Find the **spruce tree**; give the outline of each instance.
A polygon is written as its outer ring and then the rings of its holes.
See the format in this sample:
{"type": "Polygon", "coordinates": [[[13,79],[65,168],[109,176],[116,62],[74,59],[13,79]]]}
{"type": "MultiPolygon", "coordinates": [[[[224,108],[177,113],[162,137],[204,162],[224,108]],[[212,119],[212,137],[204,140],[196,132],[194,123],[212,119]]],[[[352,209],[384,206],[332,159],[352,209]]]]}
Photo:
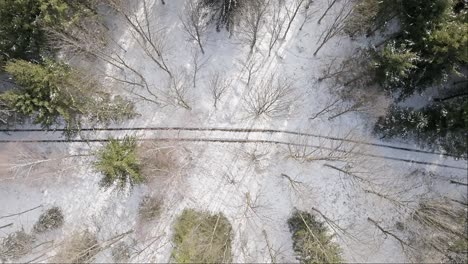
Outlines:
{"type": "Polygon", "coordinates": [[[109,141],[105,146],[96,153],[97,160],[94,164],[95,170],[99,172],[103,175],[101,182],[101,186],[105,187],[109,187],[115,184],[120,188],[124,187],[128,184],[131,186],[144,182],[144,177],[141,173],[141,165],[136,153],[137,143],[136,138],[130,137],[125,137],[123,140],[111,139],[109,141]]]}
{"type": "Polygon", "coordinates": [[[10,74],[17,85],[16,89],[9,90],[0,94],[0,102],[4,103],[7,108],[24,116],[30,117],[35,124],[39,124],[45,129],[57,128],[64,124],[66,129],[66,134],[70,136],[81,128],[82,121],[85,120],[92,124],[99,123],[108,124],[115,121],[121,121],[136,116],[132,103],[118,96],[113,98],[92,78],[88,78],[80,72],[72,69],[65,64],[48,61],[43,65],[32,63],[22,60],[14,60],[7,63],[5,69],[10,74]]]}
{"type": "Polygon", "coordinates": [[[466,158],[467,153],[468,109],[468,102],[466,98],[431,104],[421,109],[406,108],[393,106],[385,117],[380,118],[374,128],[375,132],[383,137],[388,139],[397,137],[410,140],[415,140],[418,145],[432,149],[440,150],[457,156],[466,158]]]}

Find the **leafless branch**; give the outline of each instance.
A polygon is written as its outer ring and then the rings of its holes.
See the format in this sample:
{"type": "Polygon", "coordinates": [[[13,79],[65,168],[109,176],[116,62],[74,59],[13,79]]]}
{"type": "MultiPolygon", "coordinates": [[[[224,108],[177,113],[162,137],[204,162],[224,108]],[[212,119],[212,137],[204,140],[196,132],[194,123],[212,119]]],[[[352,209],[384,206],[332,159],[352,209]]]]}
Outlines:
{"type": "Polygon", "coordinates": [[[287,14],[288,18],[288,23],[285,31],[283,35],[282,39],[285,39],[289,31],[291,26],[297,15],[301,7],[306,1],[307,0],[294,0],[293,2],[293,6],[291,7],[286,7],[287,14]]]}
{"type": "Polygon", "coordinates": [[[262,80],[258,85],[254,86],[245,99],[246,109],[248,113],[255,117],[259,117],[263,115],[269,117],[274,117],[283,115],[289,110],[296,99],[297,99],[292,80],[277,78],[272,74],[268,79],[262,80]]]}
{"type": "Polygon", "coordinates": [[[206,33],[208,24],[204,18],[209,16],[204,11],[203,7],[199,1],[194,0],[192,1],[187,1],[184,10],[184,15],[180,17],[184,30],[187,34],[191,40],[195,41],[198,45],[203,55],[205,52],[203,46],[204,41],[204,37],[206,33]]]}
{"type": "MultiPolygon", "coordinates": [[[[352,8],[350,8],[350,2],[351,1],[347,0],[346,1],[342,6],[335,17],[331,25],[329,25],[327,29],[323,32],[317,44],[319,45],[315,51],[314,56],[318,53],[327,42],[334,37],[342,32],[346,24],[345,22],[351,13],[352,12],[352,8]]],[[[336,0],[333,1],[336,2],[336,0]]]]}
{"type": "Polygon", "coordinates": [[[208,83],[213,99],[213,104],[214,108],[217,108],[217,104],[221,99],[221,98],[230,86],[231,82],[230,80],[226,80],[224,76],[219,72],[215,72],[211,74],[211,77],[208,83]]]}

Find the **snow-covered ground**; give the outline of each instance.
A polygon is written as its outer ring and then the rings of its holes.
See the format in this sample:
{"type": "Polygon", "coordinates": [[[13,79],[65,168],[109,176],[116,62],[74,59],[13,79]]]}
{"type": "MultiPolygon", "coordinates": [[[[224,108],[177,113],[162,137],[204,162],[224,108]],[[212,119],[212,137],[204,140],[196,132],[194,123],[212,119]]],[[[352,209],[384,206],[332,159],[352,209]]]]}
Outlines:
{"type": "MultiPolygon", "coordinates": [[[[214,131],[144,131],[128,132],[143,138],[197,138],[259,140],[245,143],[223,142],[191,142],[163,143],[177,149],[180,166],[169,179],[159,183],[158,178],[130,191],[121,192],[99,188],[100,175],[92,170],[92,156],[60,158],[64,155],[84,154],[96,150],[100,143],[44,143],[24,146],[0,144],[0,225],[14,224],[0,230],[1,237],[22,228],[29,232],[41,212],[53,205],[63,208],[66,223],[61,230],[39,237],[40,241],[55,240],[54,246],[43,245],[21,261],[33,260],[46,262],[55,253],[60,241],[76,230],[90,229],[97,233],[100,241],[105,241],[118,234],[135,230],[123,240],[134,247],[131,262],[166,262],[170,259],[172,222],[185,207],[224,213],[230,221],[234,229],[233,246],[234,262],[272,262],[269,246],[273,247],[278,262],[295,262],[287,220],[294,208],[311,211],[314,207],[346,230],[346,234],[338,232],[336,239],[342,248],[346,262],[403,262],[408,261],[397,240],[381,233],[367,218],[378,220],[381,225],[395,231],[396,221],[404,221],[405,215],[387,200],[364,190],[372,189],[398,199],[416,201],[424,196],[446,196],[458,199],[464,189],[449,183],[450,179],[465,179],[467,171],[465,161],[459,161],[440,155],[413,152],[370,145],[349,143],[338,146],[340,142],[322,138],[299,136],[283,133],[269,133],[214,131]],[[164,196],[164,211],[159,220],[142,224],[138,218],[138,204],[146,193],[164,196]],[[260,140],[303,143],[323,146],[325,150],[312,154],[309,161],[293,158],[287,144],[260,143],[260,140]],[[21,161],[17,156],[20,152],[29,156],[26,160],[53,160],[39,164],[30,171],[20,170],[15,174],[5,168],[21,161]],[[329,166],[341,167],[346,164],[353,166],[352,170],[373,183],[369,186],[357,181],[329,166]],[[368,155],[347,155],[335,153],[337,160],[323,159],[336,147],[368,155]],[[1,217],[36,207],[41,207],[18,216],[1,217]],[[415,160],[433,165],[410,163],[395,159],[415,160]],[[440,167],[438,163],[459,168],[440,167]]],[[[335,95],[330,94],[331,83],[316,81],[331,62],[337,63],[351,54],[368,40],[353,41],[343,34],[331,39],[317,55],[313,55],[323,31],[332,23],[339,6],[331,10],[320,25],[316,23],[327,7],[327,0],[315,0],[310,8],[317,11],[309,22],[299,31],[304,15],[299,13],[285,40],[280,40],[268,58],[268,34],[263,28],[255,53],[249,57],[249,47],[234,34],[231,38],[227,31],[216,32],[214,27],[209,30],[204,54],[199,57],[206,64],[200,69],[196,87],[189,90],[188,95],[191,110],[170,106],[163,107],[139,100],[136,107],[141,116],[122,125],[126,127],[150,127],[243,128],[286,130],[384,144],[370,134],[374,120],[372,116],[353,112],[329,120],[327,115],[309,119],[315,113],[319,112],[335,95]],[[254,118],[248,114],[246,99],[252,88],[273,75],[293,81],[294,97],[283,116],[254,118]],[[208,85],[211,74],[217,71],[225,73],[231,84],[215,109],[208,85]],[[252,79],[253,85],[247,86],[247,73],[241,64],[250,58],[263,63],[252,79]]],[[[195,42],[188,41],[179,18],[185,0],[168,0],[164,6],[159,1],[151,0],[148,5],[157,27],[166,29],[168,51],[165,55],[172,68],[193,72],[193,51],[199,49],[195,42]]],[[[113,30],[119,42],[127,51],[120,54],[143,74],[152,88],[164,87],[167,75],[156,67],[132,38],[130,29],[116,19],[113,30]]],[[[17,133],[12,135],[0,134],[0,140],[54,138],[59,134],[17,133]]],[[[112,262],[110,250],[106,250],[97,255],[96,262],[112,262]]],[[[94,133],[92,137],[122,136],[125,132],[100,132],[94,133]]],[[[119,74],[111,66],[107,66],[106,75],[119,74]]],[[[115,85],[115,93],[125,93],[121,86],[115,85]]],[[[416,148],[394,142],[393,146],[416,148]]]]}

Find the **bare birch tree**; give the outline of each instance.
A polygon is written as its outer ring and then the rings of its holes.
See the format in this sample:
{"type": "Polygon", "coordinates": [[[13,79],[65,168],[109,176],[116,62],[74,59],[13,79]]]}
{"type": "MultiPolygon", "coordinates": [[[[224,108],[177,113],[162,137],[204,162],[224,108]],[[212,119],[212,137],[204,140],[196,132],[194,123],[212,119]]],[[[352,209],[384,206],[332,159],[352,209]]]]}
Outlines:
{"type": "Polygon", "coordinates": [[[166,90],[161,92],[163,99],[163,101],[165,104],[184,108],[188,110],[191,110],[189,93],[192,87],[190,79],[190,75],[188,74],[186,70],[180,70],[175,73],[168,81],[166,90]]]}
{"type": "Polygon", "coordinates": [[[351,2],[347,0],[342,6],[335,17],[331,25],[329,25],[327,29],[323,32],[318,42],[317,41],[318,46],[314,53],[314,57],[327,42],[334,37],[342,32],[346,25],[346,22],[348,18],[352,11],[352,8],[350,8],[350,4],[351,2]]]}
{"type": "Polygon", "coordinates": [[[282,15],[283,7],[283,6],[282,2],[278,1],[273,4],[273,9],[272,14],[271,21],[268,26],[268,32],[270,35],[268,46],[269,46],[268,56],[270,57],[271,56],[271,52],[274,47],[278,41],[284,25],[285,23],[286,18],[282,15]]]}
{"type": "Polygon", "coordinates": [[[213,100],[213,105],[216,110],[217,106],[217,105],[221,98],[225,93],[229,87],[231,83],[229,80],[225,79],[224,74],[223,74],[219,72],[214,72],[211,76],[210,80],[209,81],[209,86],[210,90],[213,100]]]}
{"type": "Polygon", "coordinates": [[[204,67],[209,60],[210,59],[203,59],[200,55],[199,51],[197,50],[193,51],[192,52],[192,82],[194,89],[196,86],[196,84],[198,76],[199,71],[204,67]]]}
{"type": "Polygon", "coordinates": [[[203,7],[199,1],[187,1],[184,10],[184,14],[180,18],[184,30],[187,34],[191,40],[195,41],[198,45],[203,55],[205,52],[203,46],[204,41],[204,37],[206,34],[208,22],[203,19],[209,15],[204,13],[203,7]]]}
{"type": "Polygon", "coordinates": [[[337,2],[339,0],[328,0],[328,4],[327,8],[320,18],[319,17],[318,24],[320,24],[322,20],[337,2]]]}
{"type": "Polygon", "coordinates": [[[242,9],[242,16],[241,25],[239,28],[239,32],[240,38],[244,41],[248,43],[249,47],[249,54],[252,54],[257,43],[259,39],[259,31],[263,28],[265,23],[264,19],[268,11],[268,7],[271,0],[252,0],[246,2],[242,9]]]}
{"type": "Polygon", "coordinates": [[[283,35],[282,39],[285,39],[289,31],[291,26],[297,15],[301,7],[306,1],[307,0],[294,0],[293,4],[289,9],[286,5],[287,17],[288,15],[288,21],[286,29],[283,35]]]}
{"type": "Polygon", "coordinates": [[[251,56],[244,61],[240,60],[239,61],[243,71],[246,72],[247,76],[246,85],[249,86],[252,80],[255,76],[260,70],[263,65],[263,62],[259,57],[255,56],[251,56]]]}
{"type": "MultiPolygon", "coordinates": [[[[93,57],[103,61],[115,67],[118,71],[107,71],[103,74],[108,78],[125,85],[125,89],[140,99],[150,102],[158,104],[160,103],[158,92],[154,90],[154,86],[148,82],[147,78],[139,68],[125,56],[126,50],[119,42],[112,38],[110,33],[106,26],[100,21],[92,17],[88,19],[81,19],[74,21],[72,25],[65,29],[49,28],[48,31],[51,36],[51,41],[65,53],[70,56],[76,56],[93,57]],[[135,88],[144,88],[143,93],[135,88]]],[[[157,28],[158,26],[150,15],[149,7],[146,0],[139,0],[128,2],[121,0],[106,0],[102,2],[108,6],[129,26],[131,36],[137,43],[144,55],[156,64],[158,68],[165,72],[171,77],[172,74],[165,58],[166,46],[167,41],[165,31],[157,28]],[[143,11],[143,16],[137,16],[136,10],[141,8],[143,11]]]]}
{"type": "Polygon", "coordinates": [[[305,7],[302,12],[303,19],[299,28],[299,30],[302,30],[305,25],[311,20],[317,11],[318,10],[312,11],[310,7],[312,3],[312,1],[310,0],[306,3],[305,7]]]}
{"type": "Polygon", "coordinates": [[[273,74],[266,79],[261,81],[258,85],[255,85],[245,98],[245,103],[247,112],[255,117],[266,116],[271,117],[280,116],[286,113],[291,107],[294,102],[297,98],[292,80],[286,79],[276,78],[274,74],[273,74]]]}
{"type": "Polygon", "coordinates": [[[169,67],[165,56],[167,45],[165,30],[158,27],[154,20],[150,15],[150,9],[149,11],[147,0],[140,0],[129,2],[121,0],[105,0],[105,3],[112,8],[115,12],[121,16],[130,28],[133,38],[143,50],[147,57],[157,65],[157,67],[165,72],[172,78],[172,73],[169,67]],[[138,16],[136,11],[139,7],[143,9],[143,16],[138,16]]]}

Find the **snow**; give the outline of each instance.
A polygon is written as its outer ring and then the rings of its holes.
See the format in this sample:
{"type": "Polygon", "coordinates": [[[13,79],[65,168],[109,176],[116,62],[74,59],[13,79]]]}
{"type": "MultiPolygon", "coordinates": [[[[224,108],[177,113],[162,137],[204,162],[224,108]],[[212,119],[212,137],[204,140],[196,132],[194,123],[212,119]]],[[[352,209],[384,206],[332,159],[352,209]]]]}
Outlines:
{"type": "MultiPolygon", "coordinates": [[[[352,236],[340,235],[335,238],[342,248],[346,262],[408,262],[398,242],[389,237],[385,238],[366,218],[378,219],[385,226],[393,228],[395,222],[404,218],[388,201],[366,193],[345,175],[323,165],[344,163],[320,160],[307,162],[291,158],[287,147],[283,145],[252,143],[231,143],[181,142],[174,145],[182,155],[180,161],[184,165],[174,173],[172,180],[160,184],[156,181],[122,192],[101,189],[98,184],[100,177],[92,168],[93,157],[74,157],[53,164],[66,171],[52,174],[42,166],[37,174],[24,178],[6,179],[12,176],[5,170],[0,171],[0,217],[41,205],[39,209],[18,216],[0,219],[0,226],[14,222],[14,226],[0,230],[3,236],[21,228],[29,232],[41,212],[53,205],[60,206],[64,212],[66,224],[59,232],[52,234],[54,240],[61,241],[77,230],[92,229],[101,242],[132,229],[136,231],[123,240],[138,249],[131,262],[166,262],[170,259],[172,223],[185,207],[224,213],[233,225],[233,262],[271,262],[267,242],[278,252],[277,262],[295,262],[287,220],[294,208],[310,211],[313,206],[346,230],[352,236]],[[164,195],[164,212],[159,219],[150,223],[141,223],[138,218],[138,205],[143,196],[150,193],[164,195]],[[295,191],[283,173],[302,184],[295,191]],[[247,200],[254,204],[254,209],[247,207],[247,200]],[[39,175],[41,180],[33,181],[39,175]]],[[[162,107],[140,100],[136,107],[141,116],[122,125],[126,127],[213,127],[275,129],[305,132],[329,136],[345,136],[351,131],[354,138],[364,141],[381,143],[370,134],[369,128],[373,121],[371,117],[356,113],[348,113],[330,121],[325,117],[309,120],[310,115],[321,110],[330,97],[330,83],[316,81],[330,62],[336,58],[338,62],[365,44],[366,40],[354,41],[343,35],[331,39],[316,56],[312,55],[323,31],[331,22],[338,8],[333,8],[319,26],[316,22],[326,8],[327,0],[316,0],[310,7],[319,11],[302,30],[297,30],[303,20],[300,14],[293,24],[286,39],[280,42],[272,56],[268,58],[267,33],[263,32],[255,54],[264,63],[254,79],[258,82],[273,74],[292,78],[299,99],[293,103],[285,116],[272,118],[253,118],[246,113],[244,97],[250,92],[246,84],[246,74],[239,62],[248,59],[248,46],[225,31],[217,33],[212,27],[207,36],[206,53],[202,58],[207,63],[200,71],[196,88],[189,90],[191,110],[170,106],[162,107]],[[207,85],[211,72],[222,71],[233,83],[215,110],[207,85]]],[[[449,184],[449,179],[463,179],[467,171],[360,156],[352,158],[352,164],[381,186],[388,186],[388,193],[418,200],[424,194],[457,197],[464,194],[449,184]]],[[[151,0],[149,6],[153,17],[168,33],[166,58],[173,67],[189,71],[193,70],[192,51],[197,49],[196,43],[188,42],[178,17],[184,0],[172,0],[163,5],[159,1],[151,0]]],[[[121,45],[128,51],[121,54],[145,76],[152,87],[164,87],[167,76],[155,66],[132,39],[130,30],[116,20],[113,29],[121,45]]],[[[273,133],[185,132],[137,131],[132,133],[141,137],[178,137],[294,141],[299,139],[290,135],[273,133]]],[[[372,146],[360,146],[358,150],[371,154],[437,163],[467,168],[464,162],[437,155],[407,152],[372,146]]],[[[65,146],[46,145],[50,152],[63,152],[71,154],[87,153],[96,150],[99,144],[72,143],[65,146]]],[[[18,134],[0,135],[0,139],[56,138],[57,134],[18,134]]],[[[17,147],[2,145],[0,152],[4,167],[15,158],[9,156],[17,147]]],[[[111,253],[107,250],[97,255],[96,262],[112,262],[111,253]]],[[[334,147],[333,143],[324,140],[311,139],[307,143],[334,147]]],[[[115,92],[126,93],[117,84],[111,84],[115,92]]],[[[111,133],[97,132],[92,136],[104,138],[111,133]]],[[[111,66],[107,65],[107,74],[119,74],[111,66]]],[[[56,247],[45,252],[48,257],[53,256],[56,247]]],[[[21,260],[34,259],[34,255],[21,260]]],[[[120,131],[113,136],[125,134],[120,131]]]]}

